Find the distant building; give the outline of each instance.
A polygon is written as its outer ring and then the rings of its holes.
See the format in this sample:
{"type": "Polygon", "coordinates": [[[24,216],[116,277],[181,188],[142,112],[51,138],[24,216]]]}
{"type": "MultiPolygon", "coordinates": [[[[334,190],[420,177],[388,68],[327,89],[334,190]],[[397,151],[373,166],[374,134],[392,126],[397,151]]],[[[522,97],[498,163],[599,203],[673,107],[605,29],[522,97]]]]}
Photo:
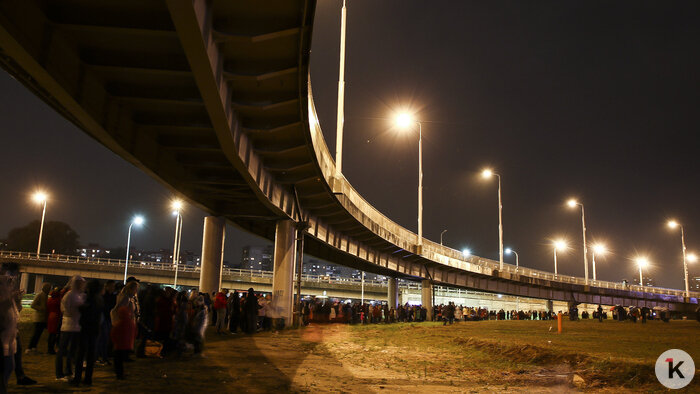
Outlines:
{"type": "MultiPolygon", "coordinates": [[[[653,278],[644,276],[646,277],[643,277],[644,285],[643,283],[644,286],[653,287],[654,285],[654,283],[653,278]]],[[[632,284],[637,285],[639,285],[639,278],[637,277],[635,277],[632,282],[632,284]]]]}
{"type": "Polygon", "coordinates": [[[689,283],[689,287],[691,290],[700,291],[700,276],[698,276],[690,278],[689,283]]]}
{"type": "Polygon", "coordinates": [[[105,248],[96,243],[89,243],[88,245],[82,248],[77,249],[76,251],[79,255],[83,257],[96,258],[111,258],[111,251],[109,248],[105,248]]]}
{"type": "Polygon", "coordinates": [[[257,270],[272,271],[273,267],[273,254],[274,250],[272,245],[264,246],[250,246],[250,245],[243,248],[240,268],[243,269],[257,270]]]}

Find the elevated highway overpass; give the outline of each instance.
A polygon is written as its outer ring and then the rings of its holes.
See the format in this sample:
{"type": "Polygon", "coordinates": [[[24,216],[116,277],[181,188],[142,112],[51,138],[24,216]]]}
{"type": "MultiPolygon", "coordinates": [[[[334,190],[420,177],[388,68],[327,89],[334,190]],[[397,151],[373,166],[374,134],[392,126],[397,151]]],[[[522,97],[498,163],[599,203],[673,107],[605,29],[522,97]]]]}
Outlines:
{"type": "Polygon", "coordinates": [[[388,296],[392,305],[397,302],[396,278],[423,282],[423,302],[430,304],[432,284],[543,299],[595,303],[616,299],[627,305],[666,306],[678,310],[697,305],[697,294],[664,293],[651,289],[600,281],[584,283],[584,279],[506,265],[502,271],[494,261],[474,256],[464,258],[460,252],[424,239],[420,248],[416,234],[400,226],[366,202],[345,178],[336,174],[334,160],[327,147],[316,114],[309,79],[309,67],[315,0],[272,0],[268,1],[186,0],[4,0],[0,2],[0,66],[88,135],[211,215],[205,219],[200,287],[207,292],[220,287],[224,225],[226,220],[275,242],[273,292],[281,310],[291,318],[294,274],[303,252],[343,265],[391,277],[388,296]]]}

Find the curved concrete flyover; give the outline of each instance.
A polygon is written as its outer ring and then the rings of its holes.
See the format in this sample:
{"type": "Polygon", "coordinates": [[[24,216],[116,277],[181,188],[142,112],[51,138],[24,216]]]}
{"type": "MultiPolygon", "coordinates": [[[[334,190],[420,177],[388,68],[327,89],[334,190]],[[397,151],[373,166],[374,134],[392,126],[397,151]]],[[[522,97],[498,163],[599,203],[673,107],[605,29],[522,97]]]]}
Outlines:
{"type": "MultiPolygon", "coordinates": [[[[269,239],[285,240],[276,246],[275,263],[279,299],[291,300],[291,280],[296,254],[293,231],[304,232],[304,252],[344,265],[384,275],[515,295],[534,291],[541,297],[567,301],[588,297],[617,297],[622,301],[642,303],[697,304],[697,293],[686,299],[676,290],[643,289],[600,281],[585,287],[582,279],[526,269],[506,265],[503,271],[496,270],[493,261],[474,256],[466,259],[457,251],[424,239],[422,248],[417,247],[417,235],[398,225],[366,202],[343,177],[336,177],[333,159],[325,144],[315,113],[308,77],[315,0],[230,1],[226,0],[53,0],[8,0],[0,2],[0,65],[52,107],[97,141],[207,212],[269,239]],[[296,228],[281,222],[300,224],[296,228]]],[[[203,256],[203,265],[215,267],[221,263],[214,250],[203,256]]],[[[223,237],[223,230],[214,232],[210,238],[223,237]]]]}

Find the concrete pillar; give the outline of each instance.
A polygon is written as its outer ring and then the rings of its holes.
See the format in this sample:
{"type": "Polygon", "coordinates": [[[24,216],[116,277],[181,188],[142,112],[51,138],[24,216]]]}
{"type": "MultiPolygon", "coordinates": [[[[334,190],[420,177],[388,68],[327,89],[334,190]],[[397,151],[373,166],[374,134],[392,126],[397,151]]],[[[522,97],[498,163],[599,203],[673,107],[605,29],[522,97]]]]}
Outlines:
{"type": "Polygon", "coordinates": [[[399,302],[398,292],[397,279],[389,276],[388,281],[388,294],[387,299],[389,308],[394,308],[394,309],[398,308],[398,300],[399,302]]]}
{"type": "Polygon", "coordinates": [[[21,272],[20,275],[20,285],[19,290],[25,291],[23,293],[27,293],[29,286],[29,276],[30,274],[26,272],[21,272]]]}
{"type": "Polygon", "coordinates": [[[44,276],[42,275],[36,274],[35,277],[34,294],[38,294],[42,289],[44,278],[44,276]]]}
{"type": "Polygon", "coordinates": [[[546,303],[546,309],[548,312],[552,312],[554,308],[553,305],[553,301],[551,300],[547,300],[546,303]]]}
{"type": "Polygon", "coordinates": [[[211,292],[220,290],[223,264],[223,257],[225,233],[225,221],[224,217],[207,216],[204,220],[203,242],[202,246],[201,265],[199,288],[200,292],[212,294],[211,292]]]}
{"type": "Polygon", "coordinates": [[[433,318],[433,311],[432,288],[432,284],[430,280],[423,280],[421,284],[421,305],[427,309],[427,318],[430,322],[433,318]]]}
{"type": "Polygon", "coordinates": [[[289,327],[293,325],[294,276],[296,256],[296,229],[293,221],[289,220],[279,220],[276,225],[276,231],[274,247],[273,266],[272,301],[273,309],[277,317],[284,318],[285,326],[289,327]]]}

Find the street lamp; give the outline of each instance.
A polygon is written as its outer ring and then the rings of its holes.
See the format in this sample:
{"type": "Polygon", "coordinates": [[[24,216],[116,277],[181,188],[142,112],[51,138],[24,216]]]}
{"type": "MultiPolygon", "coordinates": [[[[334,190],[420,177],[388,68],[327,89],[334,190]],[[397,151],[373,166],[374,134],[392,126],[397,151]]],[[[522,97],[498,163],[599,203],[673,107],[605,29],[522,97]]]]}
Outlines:
{"type": "Polygon", "coordinates": [[[519,257],[516,251],[511,248],[506,248],[505,251],[506,254],[511,255],[509,254],[513,254],[515,255],[516,263],[516,271],[519,270],[519,257]]]}
{"type": "Polygon", "coordinates": [[[346,30],[346,2],[343,0],[343,4],[341,14],[340,54],[339,69],[338,94],[337,123],[336,154],[336,177],[340,177],[342,173],[342,156],[343,138],[344,116],[344,90],[345,82],[344,78],[345,68],[345,52],[346,30]]]}
{"type": "Polygon", "coordinates": [[[440,235],[440,244],[442,247],[443,243],[443,236],[448,230],[446,230],[446,229],[442,231],[440,235]]]}
{"type": "Polygon", "coordinates": [[[132,220],[129,226],[128,231],[127,245],[126,254],[125,266],[124,277],[124,284],[126,284],[128,267],[129,260],[130,246],[131,230],[133,225],[141,226],[144,222],[144,218],[140,215],[136,215],[132,220]]]}
{"type": "Polygon", "coordinates": [[[565,240],[561,239],[560,239],[553,241],[554,261],[554,269],[555,277],[558,277],[557,256],[557,251],[562,251],[567,250],[568,246],[565,240]]]}
{"type": "Polygon", "coordinates": [[[640,285],[642,287],[642,291],[644,290],[643,277],[642,269],[647,267],[649,264],[649,260],[645,257],[638,257],[634,260],[637,264],[639,269],[639,273],[640,285]]]}
{"type": "Polygon", "coordinates": [[[180,245],[181,241],[182,221],[183,223],[182,217],[180,213],[183,203],[179,200],[174,200],[171,205],[173,210],[173,213],[176,217],[175,231],[173,252],[172,257],[173,264],[175,268],[174,288],[177,288],[178,269],[179,265],[180,245]]]}
{"type": "Polygon", "coordinates": [[[397,126],[403,129],[406,129],[415,124],[418,124],[419,138],[419,165],[418,174],[419,178],[418,193],[418,217],[417,254],[420,254],[422,250],[423,236],[422,222],[423,214],[422,187],[423,181],[422,158],[422,126],[421,122],[414,120],[410,114],[404,112],[397,115],[395,121],[397,126]]]}
{"type": "Polygon", "coordinates": [[[32,198],[36,203],[43,204],[42,219],[41,219],[39,236],[38,240],[37,251],[37,258],[39,258],[40,254],[43,231],[47,202],[48,197],[46,193],[42,191],[38,191],[33,194],[32,198]]]}
{"type": "Polygon", "coordinates": [[[490,178],[495,175],[498,179],[498,198],[499,220],[499,256],[500,270],[503,271],[503,237],[502,214],[502,210],[501,187],[501,176],[490,169],[486,169],[482,171],[482,178],[490,178]]]}
{"type": "Polygon", "coordinates": [[[605,245],[601,243],[597,243],[593,245],[592,259],[593,279],[594,283],[597,280],[596,275],[596,264],[595,259],[596,253],[600,256],[604,256],[608,251],[605,245]]]}
{"type": "Polygon", "coordinates": [[[466,258],[471,256],[471,250],[468,248],[464,248],[462,251],[463,257],[465,257],[466,258]]]}
{"type": "Polygon", "coordinates": [[[588,284],[589,273],[588,272],[587,249],[586,236],[585,213],[583,204],[574,199],[570,199],[566,204],[571,208],[575,208],[578,204],[581,208],[582,228],[583,240],[584,267],[585,283],[588,284]]]}
{"type": "Polygon", "coordinates": [[[687,256],[687,260],[689,263],[693,263],[697,262],[698,258],[696,254],[692,253],[689,253],[687,256]]]}
{"type": "Polygon", "coordinates": [[[683,259],[684,272],[685,286],[685,296],[689,298],[689,293],[688,270],[687,263],[686,248],[684,234],[684,229],[681,224],[674,220],[670,220],[667,224],[669,228],[674,229],[680,227],[681,232],[681,236],[683,259]]]}

